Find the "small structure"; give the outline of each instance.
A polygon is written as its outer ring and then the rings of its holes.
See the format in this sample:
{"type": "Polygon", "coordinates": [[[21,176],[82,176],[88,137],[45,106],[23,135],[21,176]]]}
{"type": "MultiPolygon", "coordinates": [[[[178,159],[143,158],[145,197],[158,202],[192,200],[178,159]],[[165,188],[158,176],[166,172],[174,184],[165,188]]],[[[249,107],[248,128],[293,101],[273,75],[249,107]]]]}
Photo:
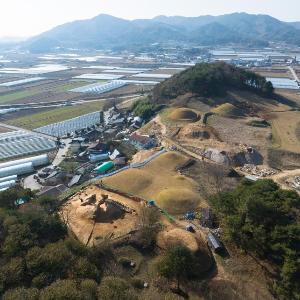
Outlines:
{"type": "Polygon", "coordinates": [[[201,226],[211,228],[213,228],[214,222],[213,214],[211,209],[209,208],[202,208],[201,211],[200,222],[201,226]]]}
{"type": "Polygon", "coordinates": [[[156,204],[155,200],[149,200],[148,203],[149,206],[156,206],[156,204]]]}
{"type": "Polygon", "coordinates": [[[193,212],[188,212],[187,214],[186,212],[185,219],[188,220],[194,220],[195,218],[195,213],[193,212]]]}
{"type": "Polygon", "coordinates": [[[208,244],[215,253],[221,253],[223,251],[224,247],[222,243],[213,233],[209,233],[208,236],[208,244]]]}
{"type": "Polygon", "coordinates": [[[106,160],[109,158],[109,154],[108,153],[104,153],[102,154],[90,154],[89,157],[90,162],[93,163],[106,160]]]}
{"type": "Polygon", "coordinates": [[[114,163],[111,161],[107,162],[106,162],[102,164],[96,168],[95,167],[95,171],[96,171],[103,174],[104,173],[110,169],[114,167],[114,163]]]}
{"type": "Polygon", "coordinates": [[[120,153],[116,148],[113,152],[113,153],[110,154],[109,158],[112,160],[116,159],[120,154],[120,153]]]}
{"type": "Polygon", "coordinates": [[[81,179],[82,175],[75,175],[71,180],[68,185],[68,187],[71,187],[79,183],[80,179],[81,179]]]}
{"type": "Polygon", "coordinates": [[[60,185],[54,186],[49,186],[43,187],[41,191],[36,195],[40,197],[43,196],[49,196],[56,197],[60,195],[67,190],[67,187],[65,185],[61,184],[60,185]]]}
{"type": "Polygon", "coordinates": [[[193,233],[196,231],[195,228],[196,227],[192,224],[188,224],[186,227],[186,230],[193,233]]]}
{"type": "Polygon", "coordinates": [[[124,166],[126,163],[126,158],[124,157],[117,157],[117,158],[113,160],[114,164],[117,166],[124,166]]]}
{"type": "Polygon", "coordinates": [[[148,135],[139,135],[139,134],[135,132],[129,136],[129,142],[133,145],[138,149],[142,150],[143,149],[149,149],[155,147],[156,143],[154,139],[149,137],[148,135]]]}
{"type": "Polygon", "coordinates": [[[246,177],[245,175],[245,179],[250,180],[248,181],[256,182],[259,178],[256,176],[251,175],[247,175],[246,177]]]}

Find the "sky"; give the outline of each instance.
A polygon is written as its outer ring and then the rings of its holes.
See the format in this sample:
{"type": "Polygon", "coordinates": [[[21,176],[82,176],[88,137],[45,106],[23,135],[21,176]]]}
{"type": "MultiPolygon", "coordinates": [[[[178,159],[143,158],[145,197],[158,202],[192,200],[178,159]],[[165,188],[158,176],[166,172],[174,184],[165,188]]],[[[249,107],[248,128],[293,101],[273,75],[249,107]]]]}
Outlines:
{"type": "Polygon", "coordinates": [[[235,12],[245,12],[257,14],[268,14],[285,21],[300,21],[300,0],[208,0],[102,0],[0,0],[0,37],[27,37],[35,35],[48,30],[58,25],[75,20],[90,18],[102,13],[109,14],[126,19],[147,18],[151,18],[158,15],[180,15],[184,16],[217,15],[235,12]]]}

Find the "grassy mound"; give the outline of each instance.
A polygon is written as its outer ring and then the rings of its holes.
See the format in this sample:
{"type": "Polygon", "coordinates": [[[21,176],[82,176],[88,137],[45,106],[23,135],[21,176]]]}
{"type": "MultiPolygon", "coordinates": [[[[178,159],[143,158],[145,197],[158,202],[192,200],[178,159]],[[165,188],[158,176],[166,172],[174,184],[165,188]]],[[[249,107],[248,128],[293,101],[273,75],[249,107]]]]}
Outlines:
{"type": "Polygon", "coordinates": [[[198,251],[199,247],[198,248],[198,243],[194,234],[180,228],[175,228],[168,231],[162,231],[158,234],[157,241],[159,247],[163,249],[167,249],[171,246],[181,244],[185,246],[194,252],[198,251]]]}
{"type": "Polygon", "coordinates": [[[150,163],[144,168],[150,171],[153,169],[154,170],[157,168],[161,168],[169,170],[173,170],[174,169],[179,165],[180,165],[186,161],[188,159],[182,155],[181,155],[176,152],[168,152],[161,155],[150,163]]]}
{"type": "Polygon", "coordinates": [[[197,113],[194,111],[190,109],[186,108],[177,108],[170,113],[169,118],[174,121],[180,121],[193,122],[197,121],[199,117],[197,113]]]}
{"type": "Polygon", "coordinates": [[[128,193],[136,195],[140,195],[142,191],[148,188],[152,183],[152,175],[145,171],[141,169],[129,169],[115,175],[111,177],[105,178],[104,183],[108,185],[128,193]]]}
{"type": "Polygon", "coordinates": [[[103,183],[109,186],[117,189],[143,198],[147,200],[152,199],[156,200],[158,204],[168,212],[172,214],[180,214],[196,208],[199,204],[201,200],[198,194],[198,186],[195,181],[177,173],[176,168],[188,160],[186,157],[176,152],[168,152],[158,157],[141,169],[130,169],[106,178],[102,179],[103,183]]]}
{"type": "Polygon", "coordinates": [[[188,212],[186,211],[194,210],[199,204],[201,199],[199,197],[195,192],[185,188],[178,188],[174,187],[174,188],[167,189],[160,192],[156,198],[157,204],[168,212],[172,214],[180,214],[188,212]]]}
{"type": "Polygon", "coordinates": [[[240,117],[244,116],[244,113],[239,109],[232,104],[228,103],[225,103],[211,110],[211,112],[212,112],[223,117],[240,117]]]}

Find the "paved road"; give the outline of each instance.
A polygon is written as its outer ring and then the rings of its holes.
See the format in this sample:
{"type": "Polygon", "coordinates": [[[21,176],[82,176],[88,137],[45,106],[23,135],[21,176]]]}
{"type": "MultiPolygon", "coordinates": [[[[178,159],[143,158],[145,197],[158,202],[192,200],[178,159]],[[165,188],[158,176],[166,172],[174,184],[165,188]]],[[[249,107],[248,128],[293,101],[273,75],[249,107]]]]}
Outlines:
{"type": "Polygon", "coordinates": [[[297,82],[300,82],[299,78],[294,69],[290,66],[288,68],[292,74],[294,78],[297,82]]]}
{"type": "MultiPolygon", "coordinates": [[[[55,158],[52,163],[49,167],[57,166],[63,161],[65,157],[64,157],[68,151],[70,147],[70,145],[71,139],[65,139],[61,141],[67,145],[63,148],[59,148],[55,158]]],[[[37,182],[34,178],[37,172],[35,172],[35,173],[29,176],[25,177],[23,181],[23,185],[25,188],[29,188],[32,190],[41,190],[43,186],[37,182]]]]}
{"type": "Polygon", "coordinates": [[[63,139],[62,142],[63,142],[67,145],[63,148],[59,148],[59,149],[55,158],[52,163],[53,166],[58,166],[65,158],[64,156],[66,155],[70,147],[70,142],[71,144],[72,139],[63,139]]]}

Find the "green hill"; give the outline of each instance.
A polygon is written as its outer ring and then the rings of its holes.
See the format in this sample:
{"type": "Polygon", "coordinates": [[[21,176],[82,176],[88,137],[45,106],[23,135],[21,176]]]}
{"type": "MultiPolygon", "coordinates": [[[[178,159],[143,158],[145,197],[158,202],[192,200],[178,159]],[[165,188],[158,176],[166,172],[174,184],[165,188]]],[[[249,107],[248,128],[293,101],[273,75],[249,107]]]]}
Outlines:
{"type": "Polygon", "coordinates": [[[174,76],[158,85],[153,92],[153,97],[154,101],[160,102],[165,99],[173,99],[181,95],[184,95],[190,93],[200,96],[207,97],[223,95],[230,89],[247,90],[266,95],[271,95],[273,92],[273,85],[263,77],[254,73],[222,62],[209,64],[207,63],[201,63],[174,76]]]}

